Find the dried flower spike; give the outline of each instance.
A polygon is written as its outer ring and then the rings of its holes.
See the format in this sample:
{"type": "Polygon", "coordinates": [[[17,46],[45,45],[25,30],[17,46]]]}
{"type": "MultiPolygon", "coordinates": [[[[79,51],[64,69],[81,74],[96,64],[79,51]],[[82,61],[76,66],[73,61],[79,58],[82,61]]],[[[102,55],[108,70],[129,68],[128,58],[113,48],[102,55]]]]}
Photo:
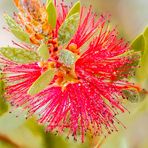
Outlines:
{"type": "Polygon", "coordinates": [[[19,12],[14,14],[14,19],[7,15],[4,16],[10,30],[23,43],[19,44],[15,43],[19,48],[5,47],[1,47],[0,52],[0,64],[2,67],[3,78],[6,84],[6,96],[13,106],[21,107],[28,111],[28,116],[37,115],[38,119],[38,122],[46,126],[46,131],[55,131],[62,132],[66,129],[68,129],[68,136],[73,135],[75,140],[77,139],[77,135],[81,135],[81,141],[84,142],[85,134],[88,130],[94,135],[102,134],[105,135],[113,131],[117,131],[116,123],[120,123],[116,117],[117,114],[126,110],[122,104],[124,99],[128,96],[125,95],[140,91],[139,89],[131,83],[127,81],[129,77],[133,75],[138,65],[138,60],[140,56],[138,52],[129,51],[129,46],[123,39],[119,39],[116,29],[110,29],[109,25],[108,16],[101,15],[100,17],[93,13],[91,8],[80,7],[80,1],[70,8],[63,0],[60,4],[57,1],[47,0],[46,6],[39,0],[14,0],[19,12]]]}

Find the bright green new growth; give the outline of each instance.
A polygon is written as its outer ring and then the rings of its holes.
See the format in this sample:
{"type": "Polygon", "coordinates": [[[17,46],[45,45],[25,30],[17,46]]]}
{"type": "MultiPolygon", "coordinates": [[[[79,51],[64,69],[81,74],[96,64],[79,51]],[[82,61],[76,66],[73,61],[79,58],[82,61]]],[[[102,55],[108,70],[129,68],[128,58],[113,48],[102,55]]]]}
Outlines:
{"type": "Polygon", "coordinates": [[[55,8],[54,4],[52,0],[49,0],[48,2],[47,0],[47,4],[46,8],[48,15],[48,22],[51,26],[53,30],[56,26],[57,17],[56,6],[55,8]]]}
{"type": "Polygon", "coordinates": [[[36,52],[24,49],[19,48],[7,47],[3,47],[1,48],[0,49],[0,54],[2,55],[6,58],[14,62],[21,64],[26,64],[36,62],[40,60],[40,58],[36,52]]]}
{"type": "Polygon", "coordinates": [[[47,45],[43,43],[43,45],[42,43],[38,49],[38,53],[42,60],[44,61],[48,61],[48,60],[50,56],[49,51],[47,45]]]}
{"type": "Polygon", "coordinates": [[[68,50],[64,49],[63,49],[59,51],[59,61],[65,65],[65,66],[69,67],[73,66],[77,59],[76,55],[72,52],[68,50]]]}
{"type": "Polygon", "coordinates": [[[67,16],[67,18],[68,18],[74,14],[79,13],[80,13],[80,5],[81,7],[80,2],[79,0],[78,2],[76,2],[69,12],[67,16]]]}
{"type": "Polygon", "coordinates": [[[55,74],[55,70],[54,69],[50,69],[46,71],[42,74],[41,75],[32,85],[29,89],[28,92],[29,95],[35,95],[42,91],[43,90],[50,84],[53,79],[55,74]]]}
{"type": "Polygon", "coordinates": [[[68,44],[74,35],[77,29],[79,22],[80,17],[79,13],[76,13],[74,14],[65,20],[64,22],[59,29],[58,34],[58,41],[60,45],[64,45],[63,46],[68,44]]]}
{"type": "Polygon", "coordinates": [[[28,34],[24,31],[23,30],[14,20],[14,19],[9,16],[10,15],[5,14],[4,17],[6,21],[6,22],[8,25],[10,30],[14,35],[15,37],[24,42],[29,43],[30,43],[30,39],[28,34]]]}

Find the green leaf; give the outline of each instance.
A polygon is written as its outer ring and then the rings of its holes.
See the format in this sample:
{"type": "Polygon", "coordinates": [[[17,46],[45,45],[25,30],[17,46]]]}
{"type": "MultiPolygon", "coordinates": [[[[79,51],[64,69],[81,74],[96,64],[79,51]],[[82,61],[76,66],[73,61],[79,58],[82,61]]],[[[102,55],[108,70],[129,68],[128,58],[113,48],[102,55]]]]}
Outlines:
{"type": "Polygon", "coordinates": [[[147,27],[144,32],[143,34],[145,42],[145,47],[144,54],[147,54],[148,52],[148,27],[147,27]]]}
{"type": "Polygon", "coordinates": [[[144,52],[141,60],[142,65],[141,65],[147,75],[147,79],[148,77],[148,27],[147,27],[144,32],[143,34],[144,38],[145,44],[144,52]]]}
{"type": "Polygon", "coordinates": [[[77,29],[79,22],[80,17],[79,13],[75,13],[77,14],[74,14],[65,20],[64,22],[59,29],[58,34],[58,40],[59,44],[64,46],[64,45],[68,44],[70,40],[71,40],[75,33],[77,29]]]}
{"type": "Polygon", "coordinates": [[[53,2],[53,0],[46,0],[46,6],[51,2],[53,2]]]}
{"type": "Polygon", "coordinates": [[[30,43],[30,39],[29,35],[25,32],[21,30],[13,29],[11,29],[11,31],[15,36],[16,37],[20,40],[27,43],[30,43]]]}
{"type": "Polygon", "coordinates": [[[68,50],[64,49],[63,49],[59,51],[59,61],[65,65],[65,66],[69,67],[73,66],[77,59],[76,53],[75,55],[73,52],[72,52],[68,50]]]}
{"type": "Polygon", "coordinates": [[[0,96],[3,96],[5,91],[5,85],[3,81],[1,79],[0,82],[0,96]]]}
{"type": "Polygon", "coordinates": [[[46,8],[48,15],[48,22],[51,26],[53,30],[56,26],[57,18],[56,6],[55,8],[53,1],[51,0],[48,2],[47,3],[47,7],[46,8]]]}
{"type": "Polygon", "coordinates": [[[5,20],[10,29],[22,30],[22,28],[17,24],[13,18],[6,14],[5,13],[4,18],[5,20]]]}
{"type": "Polygon", "coordinates": [[[68,18],[74,14],[79,13],[80,13],[80,1],[76,2],[69,12],[67,16],[67,18],[68,18]]]}
{"type": "Polygon", "coordinates": [[[0,49],[0,54],[7,58],[8,59],[12,61],[20,64],[24,64],[36,62],[40,60],[40,58],[36,52],[24,49],[19,48],[7,47],[3,47],[1,48],[0,49]]]}
{"type": "Polygon", "coordinates": [[[48,48],[46,44],[41,44],[41,45],[38,49],[38,53],[40,57],[41,57],[43,61],[48,61],[48,60],[50,56],[48,48]]]}
{"type": "Polygon", "coordinates": [[[132,43],[131,46],[134,51],[141,51],[142,55],[143,54],[145,46],[145,43],[143,35],[139,35],[132,43]]]}
{"type": "Polygon", "coordinates": [[[46,71],[42,74],[41,75],[32,85],[29,89],[28,92],[28,94],[33,95],[35,95],[43,90],[50,84],[53,79],[55,74],[55,70],[54,69],[50,69],[46,71]]]}
{"type": "Polygon", "coordinates": [[[8,23],[9,28],[14,35],[16,37],[20,40],[27,43],[30,43],[30,39],[28,34],[24,31],[23,30],[14,20],[15,19],[12,19],[9,15],[5,14],[4,17],[6,21],[7,25],[8,23]]]}
{"type": "Polygon", "coordinates": [[[148,63],[148,26],[144,31],[143,35],[144,41],[144,49],[143,54],[141,58],[140,65],[140,67],[137,71],[137,75],[136,73],[138,80],[143,81],[148,78],[148,65],[147,67],[148,63]]]}
{"type": "Polygon", "coordinates": [[[5,99],[4,98],[5,89],[5,85],[3,81],[1,79],[0,82],[0,116],[4,114],[4,113],[8,111],[8,104],[7,104],[5,99]]]}

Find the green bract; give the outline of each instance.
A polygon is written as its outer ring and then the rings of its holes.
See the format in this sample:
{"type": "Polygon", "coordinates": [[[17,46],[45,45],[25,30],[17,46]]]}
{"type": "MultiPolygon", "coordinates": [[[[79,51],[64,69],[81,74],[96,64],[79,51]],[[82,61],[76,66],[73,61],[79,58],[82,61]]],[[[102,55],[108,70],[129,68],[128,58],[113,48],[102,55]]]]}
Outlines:
{"type": "Polygon", "coordinates": [[[15,36],[16,37],[20,40],[27,43],[30,43],[30,39],[28,34],[24,31],[23,30],[13,19],[13,17],[12,19],[9,15],[5,14],[4,19],[5,17],[6,22],[8,25],[10,30],[15,36]]]}
{"type": "Polygon", "coordinates": [[[80,13],[80,1],[76,2],[69,12],[67,16],[67,18],[68,18],[74,14],[79,13],[80,13]]]}
{"type": "Polygon", "coordinates": [[[33,95],[35,95],[43,90],[50,84],[53,79],[55,74],[55,70],[54,69],[50,69],[46,71],[42,74],[41,75],[32,85],[29,89],[28,92],[28,94],[33,95]]]}
{"type": "Polygon", "coordinates": [[[44,61],[48,61],[48,60],[50,56],[49,51],[47,45],[43,43],[43,45],[42,43],[38,49],[38,53],[42,60],[44,61]]]}
{"type": "Polygon", "coordinates": [[[12,61],[17,63],[24,64],[36,62],[40,60],[40,58],[36,52],[24,49],[19,48],[7,47],[1,47],[0,50],[0,54],[7,58],[8,59],[12,61]]]}
{"type": "Polygon", "coordinates": [[[64,49],[63,49],[59,51],[59,61],[65,65],[65,66],[69,67],[73,66],[77,59],[77,56],[72,52],[68,50],[64,49]]]}
{"type": "Polygon", "coordinates": [[[51,26],[53,30],[56,26],[57,16],[57,14],[56,9],[52,0],[48,0],[50,1],[47,1],[47,4],[46,8],[48,15],[48,22],[51,26]]]}
{"type": "Polygon", "coordinates": [[[79,13],[76,13],[72,15],[66,19],[59,29],[58,34],[58,41],[60,45],[64,45],[63,46],[68,44],[74,35],[77,29],[79,22],[80,17],[79,13]]]}

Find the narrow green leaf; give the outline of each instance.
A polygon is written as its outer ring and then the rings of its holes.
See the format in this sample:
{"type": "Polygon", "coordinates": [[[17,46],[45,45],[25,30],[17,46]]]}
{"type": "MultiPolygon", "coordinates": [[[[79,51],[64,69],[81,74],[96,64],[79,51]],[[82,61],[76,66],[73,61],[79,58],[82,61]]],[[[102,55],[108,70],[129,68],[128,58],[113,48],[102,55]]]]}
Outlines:
{"type": "Polygon", "coordinates": [[[46,11],[47,9],[48,17],[48,22],[51,26],[53,30],[56,26],[57,19],[57,15],[56,8],[53,2],[51,1],[53,0],[50,0],[47,4],[46,11]]]}
{"type": "Polygon", "coordinates": [[[143,35],[142,34],[140,35],[132,42],[131,46],[134,51],[141,51],[142,55],[143,54],[145,46],[145,43],[143,35]]]}
{"type": "Polygon", "coordinates": [[[4,114],[4,113],[8,111],[8,105],[5,99],[4,98],[5,89],[5,85],[3,81],[1,79],[0,81],[0,116],[4,114]]]}
{"type": "Polygon", "coordinates": [[[4,18],[5,20],[10,29],[22,30],[22,28],[17,24],[13,18],[6,14],[5,13],[4,18]]]}
{"type": "Polygon", "coordinates": [[[80,1],[79,1],[77,2],[76,2],[72,8],[70,10],[67,16],[67,18],[68,18],[74,14],[79,13],[80,13],[80,1]]]}
{"type": "Polygon", "coordinates": [[[42,74],[41,75],[32,85],[29,89],[28,92],[28,94],[33,95],[35,95],[43,90],[50,84],[53,79],[55,74],[55,70],[54,69],[50,69],[46,71],[42,74]]]}
{"type": "Polygon", "coordinates": [[[59,61],[65,65],[65,66],[69,67],[73,66],[77,59],[77,56],[72,52],[68,50],[64,49],[63,49],[59,51],[59,61]]]}
{"type": "Polygon", "coordinates": [[[1,79],[0,82],[0,96],[3,96],[5,91],[5,85],[3,81],[1,79]]]}
{"type": "Polygon", "coordinates": [[[20,40],[27,43],[30,43],[30,39],[28,34],[24,31],[23,30],[14,20],[14,19],[9,16],[10,15],[5,14],[4,17],[6,21],[6,22],[8,25],[10,30],[14,35],[16,37],[20,40]]]}
{"type": "Polygon", "coordinates": [[[77,14],[74,14],[65,20],[64,22],[59,29],[58,36],[58,40],[59,44],[64,46],[64,45],[68,44],[70,40],[71,40],[75,33],[77,29],[79,22],[80,17],[79,13],[75,13],[77,14]]]}
{"type": "Polygon", "coordinates": [[[24,49],[19,48],[7,47],[4,47],[0,48],[0,54],[7,58],[8,59],[17,63],[24,64],[36,62],[40,60],[40,58],[36,52],[24,49]]]}
{"type": "Polygon", "coordinates": [[[13,29],[11,29],[11,31],[15,36],[16,37],[20,40],[27,43],[30,43],[30,39],[29,35],[25,32],[21,30],[13,29]]]}
{"type": "Polygon", "coordinates": [[[48,61],[48,60],[50,56],[48,48],[46,44],[41,44],[41,45],[38,49],[38,53],[40,57],[41,57],[43,61],[48,61]]]}

